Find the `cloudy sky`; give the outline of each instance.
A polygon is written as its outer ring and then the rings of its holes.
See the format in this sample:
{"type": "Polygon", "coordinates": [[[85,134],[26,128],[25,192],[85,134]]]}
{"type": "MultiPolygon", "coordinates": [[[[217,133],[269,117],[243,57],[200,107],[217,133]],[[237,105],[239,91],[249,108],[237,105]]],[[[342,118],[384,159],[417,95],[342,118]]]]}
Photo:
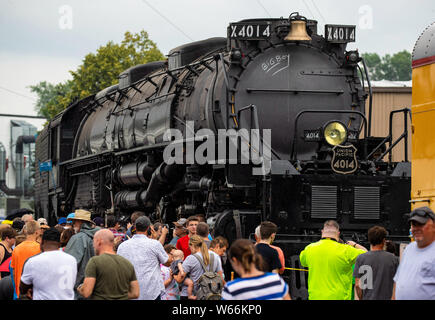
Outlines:
{"type": "Polygon", "coordinates": [[[226,36],[226,28],[229,23],[248,18],[277,17],[288,17],[290,13],[297,11],[311,19],[318,20],[320,33],[323,34],[324,24],[352,24],[357,26],[357,39],[351,48],[357,48],[362,52],[376,52],[381,55],[406,50],[411,51],[417,38],[426,27],[435,20],[435,2],[431,0],[375,0],[291,0],[117,0],[0,0],[0,113],[35,114],[34,107],[36,96],[27,88],[43,80],[54,83],[62,82],[70,78],[69,70],[75,70],[85,55],[110,41],[121,42],[125,31],[138,32],[143,29],[147,31],[151,39],[156,42],[160,50],[166,55],[171,48],[190,42],[217,36],[226,36]]]}

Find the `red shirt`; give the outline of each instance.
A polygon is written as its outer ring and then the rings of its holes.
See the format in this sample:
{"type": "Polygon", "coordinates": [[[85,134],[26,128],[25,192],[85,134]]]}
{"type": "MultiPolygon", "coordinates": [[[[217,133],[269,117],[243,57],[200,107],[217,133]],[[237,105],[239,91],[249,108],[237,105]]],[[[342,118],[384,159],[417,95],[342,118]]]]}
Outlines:
{"type": "Polygon", "coordinates": [[[276,246],[271,245],[269,246],[276,250],[277,250],[280,262],[281,262],[282,268],[278,270],[281,275],[285,270],[285,258],[283,252],[281,248],[276,246]]]}
{"type": "Polygon", "coordinates": [[[176,247],[178,249],[183,251],[184,255],[184,259],[191,254],[188,243],[189,243],[189,235],[186,235],[177,240],[176,247]]]}

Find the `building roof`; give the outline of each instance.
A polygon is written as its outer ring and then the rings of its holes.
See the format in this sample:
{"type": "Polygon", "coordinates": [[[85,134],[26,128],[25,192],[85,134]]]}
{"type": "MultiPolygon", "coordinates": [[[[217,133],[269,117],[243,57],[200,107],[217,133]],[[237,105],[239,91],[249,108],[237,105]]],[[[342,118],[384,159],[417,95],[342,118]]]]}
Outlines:
{"type": "MultiPolygon", "coordinates": [[[[371,81],[372,91],[375,92],[379,92],[400,93],[411,93],[412,91],[412,80],[408,81],[398,81],[382,80],[380,81],[371,81]]],[[[366,92],[368,92],[368,85],[366,81],[364,83],[366,92]]]]}
{"type": "MultiPolygon", "coordinates": [[[[374,87],[412,87],[412,80],[406,81],[395,81],[385,80],[381,80],[379,81],[371,81],[371,86],[374,87]]],[[[367,82],[365,80],[365,86],[367,86],[367,82]]]]}

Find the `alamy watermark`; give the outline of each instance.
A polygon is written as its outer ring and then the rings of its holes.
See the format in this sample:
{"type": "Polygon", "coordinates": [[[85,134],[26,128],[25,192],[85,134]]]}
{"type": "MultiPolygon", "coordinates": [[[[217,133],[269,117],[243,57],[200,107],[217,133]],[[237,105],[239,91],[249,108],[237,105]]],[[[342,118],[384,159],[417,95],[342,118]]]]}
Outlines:
{"type": "Polygon", "coordinates": [[[58,280],[58,287],[62,290],[64,290],[73,287],[75,279],[73,277],[73,271],[71,266],[67,265],[62,265],[64,266],[60,266],[57,270],[57,273],[59,277],[58,280]]]}
{"type": "Polygon", "coordinates": [[[164,134],[164,141],[171,142],[164,150],[163,157],[166,164],[197,164],[202,165],[207,164],[252,164],[257,166],[252,168],[253,175],[264,175],[269,173],[271,168],[271,129],[242,129],[238,130],[232,129],[227,130],[223,129],[219,129],[216,135],[211,129],[204,128],[194,132],[194,121],[187,121],[185,125],[185,132],[183,138],[183,132],[177,129],[168,129],[164,134]]]}
{"type": "Polygon", "coordinates": [[[358,270],[359,274],[363,274],[361,275],[359,285],[362,290],[369,289],[373,289],[373,270],[371,266],[367,265],[361,265],[358,270]]]}
{"type": "Polygon", "coordinates": [[[358,13],[360,14],[359,23],[359,28],[362,29],[373,29],[373,8],[369,5],[364,5],[359,8],[358,13]]]}
{"type": "Polygon", "coordinates": [[[63,6],[59,7],[58,14],[59,12],[60,16],[58,24],[60,29],[63,30],[71,30],[73,27],[73,10],[71,6],[69,5],[61,5],[63,6]]]}

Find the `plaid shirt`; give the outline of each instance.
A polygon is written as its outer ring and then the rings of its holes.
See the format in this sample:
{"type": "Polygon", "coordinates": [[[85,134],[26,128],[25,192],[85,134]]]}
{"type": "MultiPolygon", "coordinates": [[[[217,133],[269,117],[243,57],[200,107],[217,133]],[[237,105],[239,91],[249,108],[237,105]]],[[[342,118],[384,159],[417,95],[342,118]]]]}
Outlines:
{"type": "Polygon", "coordinates": [[[126,235],[123,233],[119,232],[115,229],[111,228],[109,228],[110,232],[111,230],[115,238],[121,237],[123,242],[124,241],[126,240],[126,235]]]}

